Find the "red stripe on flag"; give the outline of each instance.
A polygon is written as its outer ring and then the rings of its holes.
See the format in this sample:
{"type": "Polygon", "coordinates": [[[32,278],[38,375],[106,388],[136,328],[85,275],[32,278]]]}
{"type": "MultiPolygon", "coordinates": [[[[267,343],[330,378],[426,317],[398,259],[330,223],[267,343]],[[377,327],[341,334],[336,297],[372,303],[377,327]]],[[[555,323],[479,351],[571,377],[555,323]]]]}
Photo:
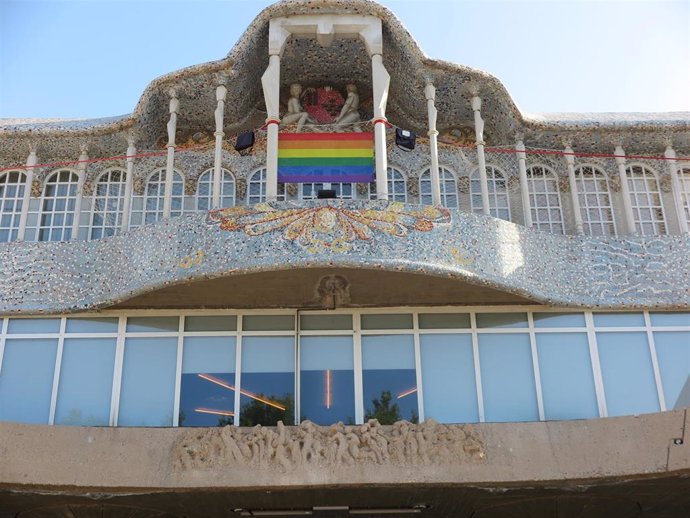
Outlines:
{"type": "Polygon", "coordinates": [[[359,141],[363,140],[368,141],[373,141],[373,133],[363,133],[279,133],[279,140],[290,141],[319,141],[328,140],[351,141],[359,141]]]}

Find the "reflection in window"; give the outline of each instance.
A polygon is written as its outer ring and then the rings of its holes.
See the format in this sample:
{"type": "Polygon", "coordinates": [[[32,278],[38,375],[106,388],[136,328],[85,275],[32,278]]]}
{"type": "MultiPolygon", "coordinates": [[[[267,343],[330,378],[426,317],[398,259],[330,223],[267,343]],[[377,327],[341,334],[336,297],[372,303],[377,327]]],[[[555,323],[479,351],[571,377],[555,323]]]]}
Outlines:
{"type": "MultiPolygon", "coordinates": [[[[443,167],[439,167],[439,175],[441,195],[441,202],[444,207],[451,208],[459,208],[457,184],[454,173],[443,167]]],[[[419,177],[420,197],[420,202],[423,204],[432,205],[432,191],[430,170],[426,169],[419,177]]]]}
{"type": "Polygon", "coordinates": [[[235,392],[235,337],[211,336],[187,336],[184,340],[179,417],[179,426],[222,426],[233,424],[235,392]]]}
{"type": "Polygon", "coordinates": [[[365,422],[369,419],[376,419],[382,424],[390,424],[403,419],[413,422],[418,422],[418,404],[415,365],[413,339],[412,335],[378,335],[378,336],[362,336],[363,397],[364,401],[365,422]]]}
{"type": "Polygon", "coordinates": [[[655,344],[667,410],[677,409],[690,406],[690,331],[664,332],[654,332],[655,344]]]}
{"type": "Polygon", "coordinates": [[[0,177],[0,242],[7,242],[14,241],[17,237],[19,226],[23,200],[26,177],[24,173],[20,171],[9,171],[0,177]]]}
{"type": "Polygon", "coordinates": [[[321,425],[327,425],[341,421],[347,424],[355,424],[353,336],[303,336],[300,341],[300,387],[301,393],[300,410],[301,420],[307,419],[321,425]]]}
{"type": "Polygon", "coordinates": [[[253,426],[259,424],[267,426],[275,426],[279,420],[286,424],[294,424],[294,392],[295,378],[294,355],[294,336],[244,336],[242,344],[242,362],[240,412],[240,426],[253,426]]]}
{"type": "Polygon", "coordinates": [[[300,196],[302,200],[310,200],[317,199],[319,190],[327,189],[334,190],[336,198],[341,199],[353,199],[354,189],[355,184],[351,183],[302,183],[301,186],[300,196]]]}

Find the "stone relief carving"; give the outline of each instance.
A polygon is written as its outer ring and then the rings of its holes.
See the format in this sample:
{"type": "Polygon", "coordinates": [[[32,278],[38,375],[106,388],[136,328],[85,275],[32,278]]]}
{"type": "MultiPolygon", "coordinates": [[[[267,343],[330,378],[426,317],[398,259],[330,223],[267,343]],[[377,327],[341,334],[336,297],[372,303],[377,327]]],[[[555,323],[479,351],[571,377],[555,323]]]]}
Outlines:
{"type": "Polygon", "coordinates": [[[94,190],[94,182],[91,180],[85,180],[82,186],[82,195],[86,197],[90,197],[93,196],[94,190]]]}
{"type": "Polygon", "coordinates": [[[141,176],[135,176],[133,179],[133,191],[135,195],[140,195],[138,196],[144,195],[146,186],[145,183],[145,179],[141,176]]]}
{"type": "Polygon", "coordinates": [[[182,433],[173,447],[174,470],[179,471],[244,466],[292,471],[302,466],[345,467],[359,465],[410,465],[454,464],[462,462],[480,462],[486,458],[484,443],[467,425],[443,425],[429,419],[420,425],[401,420],[390,426],[381,426],[377,420],[371,420],[364,424],[346,426],[342,422],[329,426],[319,426],[306,420],[298,426],[286,426],[279,422],[276,427],[264,427],[242,428],[231,426],[190,430],[182,433]]]}
{"type": "Polygon", "coordinates": [[[40,198],[42,193],[42,183],[39,179],[35,179],[32,181],[31,188],[31,197],[38,198],[40,198]]]}
{"type": "Polygon", "coordinates": [[[461,194],[467,194],[470,192],[470,188],[471,182],[469,177],[467,176],[460,176],[458,179],[458,192],[461,194]]]}

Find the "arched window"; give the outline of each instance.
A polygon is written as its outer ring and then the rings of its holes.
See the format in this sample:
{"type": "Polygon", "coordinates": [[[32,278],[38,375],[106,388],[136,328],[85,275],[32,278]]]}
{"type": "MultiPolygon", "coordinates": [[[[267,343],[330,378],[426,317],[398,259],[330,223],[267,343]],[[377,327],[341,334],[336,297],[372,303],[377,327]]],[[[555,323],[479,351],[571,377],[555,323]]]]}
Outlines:
{"type": "MultiPolygon", "coordinates": [[[[389,200],[398,202],[407,203],[407,185],[405,176],[399,169],[392,167],[387,167],[387,176],[389,200]]],[[[376,193],[376,184],[372,182],[369,186],[369,199],[374,200],[377,198],[376,193]]]]}
{"type": "Polygon", "coordinates": [[[318,191],[322,189],[330,189],[335,190],[336,197],[340,199],[353,199],[354,195],[354,183],[301,183],[300,198],[303,200],[317,199],[318,191]]]}
{"type": "Polygon", "coordinates": [[[8,242],[16,240],[19,228],[26,178],[25,172],[20,171],[8,171],[0,177],[0,242],[8,242]]]}
{"type": "Polygon", "coordinates": [[[690,168],[681,168],[678,170],[678,174],[680,189],[680,194],[682,209],[687,222],[690,226],[690,168]]]}
{"type": "MultiPolygon", "coordinates": [[[[196,199],[196,211],[209,211],[212,207],[213,181],[213,169],[209,169],[200,175],[198,181],[196,199]]],[[[231,172],[222,168],[222,176],[220,198],[220,208],[230,207],[235,205],[235,179],[231,172]]]]}
{"type": "Polygon", "coordinates": [[[103,237],[111,236],[117,233],[121,224],[123,211],[126,179],[126,174],[124,170],[114,169],[105,172],[99,176],[94,190],[92,211],[91,216],[90,239],[99,239],[103,237]]]}
{"type": "MultiPolygon", "coordinates": [[[[490,214],[495,217],[510,221],[510,206],[508,193],[506,176],[501,170],[494,166],[486,164],[490,214]]],[[[481,214],[483,210],[480,175],[479,170],[472,172],[470,184],[472,212],[481,214]]]]}
{"type": "Polygon", "coordinates": [[[630,194],[636,229],[642,235],[657,235],[666,233],[666,225],[657,175],[651,168],[641,165],[631,165],[626,170],[629,178],[630,194]]]}
{"type": "Polygon", "coordinates": [[[575,174],[581,215],[585,232],[590,235],[599,236],[616,235],[616,229],[613,209],[611,199],[608,177],[602,170],[594,166],[585,165],[577,167],[575,174]]]}
{"type": "Polygon", "coordinates": [[[542,166],[533,166],[527,169],[527,179],[532,220],[535,227],[542,230],[560,234],[564,234],[564,226],[562,214],[560,195],[558,187],[558,180],[555,174],[549,168],[542,166]]]}
{"type": "MultiPolygon", "coordinates": [[[[256,171],[249,177],[248,186],[247,203],[250,205],[266,201],[266,169],[263,168],[256,171]]],[[[280,201],[284,201],[285,197],[284,190],[284,184],[278,184],[278,192],[277,199],[280,201]]]]}
{"type": "Polygon", "coordinates": [[[38,241],[64,241],[71,239],[78,185],[78,175],[71,170],[61,170],[52,174],[46,182],[40,204],[38,241]]]}
{"type": "MultiPolygon", "coordinates": [[[[439,171],[441,198],[442,205],[448,208],[459,208],[457,182],[455,174],[449,170],[443,167],[439,167],[439,171]]],[[[432,204],[432,194],[430,170],[426,169],[419,177],[420,203],[429,205],[432,204]]]]}
{"type": "MultiPolygon", "coordinates": [[[[145,188],[143,212],[143,224],[148,224],[156,222],[163,218],[164,204],[165,183],[166,169],[161,169],[151,174],[148,179],[145,188]]],[[[179,216],[183,213],[184,191],[184,181],[182,175],[178,172],[174,170],[171,204],[171,217],[179,216]]]]}

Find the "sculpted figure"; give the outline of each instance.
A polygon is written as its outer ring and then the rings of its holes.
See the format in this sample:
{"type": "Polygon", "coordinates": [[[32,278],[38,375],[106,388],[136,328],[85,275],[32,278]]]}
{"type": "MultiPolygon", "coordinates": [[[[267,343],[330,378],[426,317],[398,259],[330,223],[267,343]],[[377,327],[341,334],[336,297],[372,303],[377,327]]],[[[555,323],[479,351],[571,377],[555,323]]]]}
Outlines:
{"type": "Polygon", "coordinates": [[[297,132],[301,131],[305,123],[316,123],[303,108],[300,101],[300,97],[302,93],[302,85],[295,83],[290,86],[290,93],[291,97],[288,101],[288,111],[284,116],[280,123],[280,126],[297,123],[297,132]]]}
{"type": "MultiPolygon", "coordinates": [[[[358,123],[361,119],[361,117],[358,110],[360,102],[359,96],[357,92],[357,86],[354,84],[349,84],[346,86],[347,94],[347,98],[341,110],[340,114],[336,120],[336,124],[343,124],[358,123]]],[[[362,130],[359,124],[354,124],[352,129],[356,132],[361,132],[362,130]]],[[[338,131],[345,131],[341,127],[338,131]]]]}

